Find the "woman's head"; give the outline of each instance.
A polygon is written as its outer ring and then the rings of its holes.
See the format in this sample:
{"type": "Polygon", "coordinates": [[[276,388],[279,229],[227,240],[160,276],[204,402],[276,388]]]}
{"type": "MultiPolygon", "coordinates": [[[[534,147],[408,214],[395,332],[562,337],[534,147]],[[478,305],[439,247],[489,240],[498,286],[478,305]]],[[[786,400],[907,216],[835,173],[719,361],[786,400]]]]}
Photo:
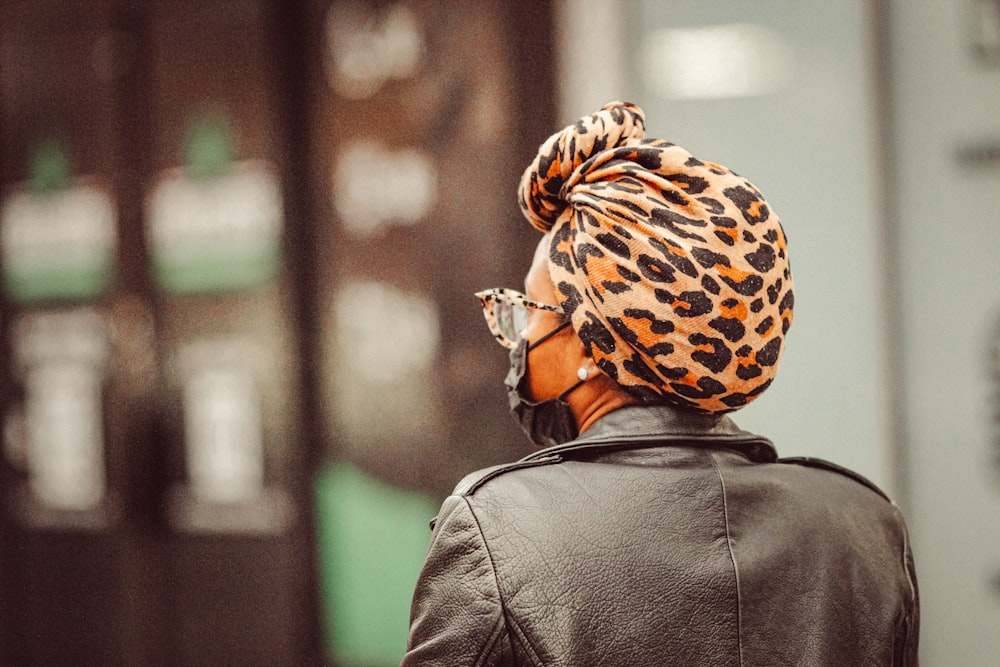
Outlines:
{"type": "Polygon", "coordinates": [[[701,161],[668,141],[644,139],[644,112],[629,103],[612,103],[549,138],[522,177],[519,193],[520,207],[533,226],[548,234],[546,253],[554,303],[560,306],[598,369],[643,400],[664,400],[700,411],[722,413],[742,407],[763,392],[772,382],[792,316],[793,294],[785,237],[777,217],[753,184],[718,164],[701,161]]]}

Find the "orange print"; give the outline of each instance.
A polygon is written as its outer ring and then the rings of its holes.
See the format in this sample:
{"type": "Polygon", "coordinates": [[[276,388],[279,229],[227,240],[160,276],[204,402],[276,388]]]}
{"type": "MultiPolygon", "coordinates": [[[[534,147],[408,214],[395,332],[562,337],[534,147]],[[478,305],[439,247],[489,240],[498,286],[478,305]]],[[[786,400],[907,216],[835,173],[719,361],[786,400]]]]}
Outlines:
{"type": "Polygon", "coordinates": [[[736,282],[739,283],[746,279],[751,273],[743,271],[730,266],[728,267],[717,263],[714,268],[719,272],[719,274],[736,282]]]}
{"type": "Polygon", "coordinates": [[[738,234],[735,228],[717,228],[717,232],[724,233],[732,239],[734,243],[738,241],[738,234]]]}
{"type": "Polygon", "coordinates": [[[677,383],[693,387],[698,387],[698,383],[699,377],[691,372],[689,370],[684,377],[674,381],[677,383]]]}
{"type": "Polygon", "coordinates": [[[720,306],[721,315],[728,319],[736,319],[740,321],[745,321],[748,313],[748,309],[743,301],[739,301],[734,307],[728,307],[721,305],[720,306]]]}
{"type": "Polygon", "coordinates": [[[661,338],[652,332],[650,320],[625,317],[623,319],[627,325],[628,329],[636,333],[639,344],[648,347],[656,344],[661,338]]]}
{"type": "Polygon", "coordinates": [[[680,257],[687,257],[687,252],[683,248],[677,247],[673,245],[667,244],[667,248],[670,253],[680,257]]]}
{"type": "Polygon", "coordinates": [[[760,214],[760,209],[763,202],[760,200],[755,200],[748,208],[748,213],[752,216],[757,218],[760,214]]]}

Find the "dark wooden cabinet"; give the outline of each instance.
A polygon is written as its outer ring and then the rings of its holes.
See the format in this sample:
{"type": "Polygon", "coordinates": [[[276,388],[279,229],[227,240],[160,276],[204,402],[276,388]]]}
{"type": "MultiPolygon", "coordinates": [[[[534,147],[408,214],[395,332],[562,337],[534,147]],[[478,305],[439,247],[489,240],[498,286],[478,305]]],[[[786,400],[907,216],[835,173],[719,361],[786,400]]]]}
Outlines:
{"type": "Polygon", "coordinates": [[[5,206],[0,261],[0,409],[4,435],[0,469],[0,663],[15,665],[301,665],[334,663],[323,623],[335,624],[319,590],[313,481],[327,461],[345,461],[385,484],[439,499],[467,471],[514,457],[521,436],[508,416],[501,384],[507,360],[484,329],[472,291],[522,281],[536,238],[516,209],[515,192],[521,170],[553,127],[555,65],[549,2],[192,0],[0,0],[0,202],[5,206]],[[58,214],[51,203],[69,191],[78,194],[58,214]]]}

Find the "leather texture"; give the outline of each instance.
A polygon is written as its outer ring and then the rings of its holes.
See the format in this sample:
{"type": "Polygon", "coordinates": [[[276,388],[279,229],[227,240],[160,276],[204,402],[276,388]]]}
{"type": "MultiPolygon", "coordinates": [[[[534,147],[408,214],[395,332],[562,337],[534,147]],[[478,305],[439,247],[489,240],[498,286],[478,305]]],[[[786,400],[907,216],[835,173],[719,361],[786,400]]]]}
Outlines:
{"type": "Polygon", "coordinates": [[[904,521],[897,507],[861,476],[816,459],[780,461],[770,441],[739,430],[727,417],[694,415],[660,406],[623,408],[606,416],[577,441],[540,451],[516,463],[480,471],[464,479],[442,505],[413,600],[409,646],[403,666],[560,665],[697,666],[916,665],[919,618],[916,579],[904,521]]]}

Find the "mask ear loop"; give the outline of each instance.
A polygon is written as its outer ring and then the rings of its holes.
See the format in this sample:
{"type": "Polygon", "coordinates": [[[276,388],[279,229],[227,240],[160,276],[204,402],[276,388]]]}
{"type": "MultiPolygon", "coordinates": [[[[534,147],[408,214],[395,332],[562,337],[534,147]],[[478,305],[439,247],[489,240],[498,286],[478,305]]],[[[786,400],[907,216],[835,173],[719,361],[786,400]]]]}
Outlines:
{"type": "Polygon", "coordinates": [[[571,325],[570,320],[565,322],[535,341],[528,346],[526,352],[529,352],[562,330],[571,325]]]}
{"type": "Polygon", "coordinates": [[[565,401],[569,394],[570,394],[585,383],[586,380],[580,380],[570,387],[557,397],[557,400],[566,402],[565,401]]]}
{"type": "MultiPolygon", "coordinates": [[[[571,321],[566,321],[528,346],[525,353],[529,352],[536,347],[567,327],[571,325],[571,321]]],[[[586,379],[581,379],[559,395],[556,400],[564,401],[568,395],[585,383],[586,379]]]]}

